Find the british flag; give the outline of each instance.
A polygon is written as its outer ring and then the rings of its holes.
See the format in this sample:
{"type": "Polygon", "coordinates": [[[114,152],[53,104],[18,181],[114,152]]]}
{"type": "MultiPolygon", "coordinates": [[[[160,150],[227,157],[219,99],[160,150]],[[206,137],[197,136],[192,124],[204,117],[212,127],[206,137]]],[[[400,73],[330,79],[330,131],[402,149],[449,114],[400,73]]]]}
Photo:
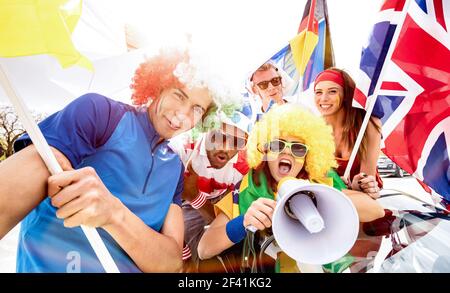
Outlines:
{"type": "Polygon", "coordinates": [[[450,0],[385,0],[380,11],[369,42],[363,50],[360,65],[361,76],[354,97],[354,105],[370,109],[374,103],[368,103],[376,98],[372,114],[382,119],[382,151],[405,170],[426,184],[446,199],[450,200],[450,173],[449,154],[450,132],[450,36],[449,32],[450,0]]]}

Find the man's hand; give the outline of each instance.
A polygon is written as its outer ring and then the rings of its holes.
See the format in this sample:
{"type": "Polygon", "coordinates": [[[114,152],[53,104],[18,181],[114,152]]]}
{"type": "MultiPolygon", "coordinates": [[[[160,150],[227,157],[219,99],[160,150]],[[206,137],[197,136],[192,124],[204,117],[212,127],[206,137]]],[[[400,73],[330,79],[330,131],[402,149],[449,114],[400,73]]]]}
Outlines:
{"type": "Polygon", "coordinates": [[[51,198],[51,204],[57,208],[56,216],[61,219],[64,219],[64,226],[69,228],[84,225],[92,227],[103,227],[114,223],[114,219],[120,218],[123,205],[120,201],[110,193],[96,173],[94,169],[90,167],[88,167],[77,170],[66,171],[48,178],[48,193],[51,198]]]}
{"type": "Polygon", "coordinates": [[[276,205],[276,201],[266,198],[259,198],[251,204],[244,216],[244,221],[243,223],[246,228],[251,225],[259,230],[263,230],[271,227],[272,223],[272,218],[274,210],[276,205]]]}

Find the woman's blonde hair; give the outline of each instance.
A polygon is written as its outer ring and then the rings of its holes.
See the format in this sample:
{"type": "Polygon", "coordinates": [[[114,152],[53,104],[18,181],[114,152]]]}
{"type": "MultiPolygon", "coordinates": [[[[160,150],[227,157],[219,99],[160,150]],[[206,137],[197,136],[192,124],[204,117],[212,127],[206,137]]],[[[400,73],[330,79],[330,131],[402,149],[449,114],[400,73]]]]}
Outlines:
{"type": "Polygon", "coordinates": [[[308,152],[305,159],[305,164],[304,168],[308,175],[308,179],[312,181],[321,181],[326,175],[331,168],[337,167],[334,155],[335,147],[332,129],[323,119],[298,106],[290,104],[283,104],[285,105],[276,106],[263,116],[261,120],[256,123],[249,136],[247,147],[247,160],[250,168],[257,169],[263,162],[266,155],[264,151],[265,145],[275,138],[290,136],[296,137],[308,146],[308,152]]]}

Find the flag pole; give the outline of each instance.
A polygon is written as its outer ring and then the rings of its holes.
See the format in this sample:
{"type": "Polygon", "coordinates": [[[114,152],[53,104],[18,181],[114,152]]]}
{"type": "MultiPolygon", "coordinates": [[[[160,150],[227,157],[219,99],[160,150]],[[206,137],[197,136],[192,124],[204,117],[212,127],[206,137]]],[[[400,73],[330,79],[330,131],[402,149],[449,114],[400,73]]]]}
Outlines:
{"type": "MultiPolygon", "coordinates": [[[[384,75],[387,67],[386,62],[391,59],[394,50],[400,34],[401,30],[401,26],[398,26],[394,34],[388,51],[383,65],[375,88],[371,96],[366,100],[369,102],[363,122],[360,129],[348,163],[344,173],[344,178],[349,179],[350,171],[353,165],[358,151],[363,137],[365,132],[376,102],[378,92],[381,86],[381,82],[384,75]]],[[[411,0],[406,0],[402,14],[401,20],[399,24],[403,23],[406,17],[407,11],[407,6],[408,8],[411,0]]]]}
{"type": "MultiPolygon", "coordinates": [[[[63,172],[62,168],[61,168],[38,126],[32,117],[24,102],[17,94],[7,76],[6,71],[2,64],[0,62],[0,85],[2,85],[5,91],[17,113],[19,118],[31,139],[36,149],[52,175],[53,175],[63,172]]],[[[112,257],[108,251],[97,230],[94,228],[82,225],[80,226],[103,267],[107,273],[118,273],[120,272],[112,257]]]]}

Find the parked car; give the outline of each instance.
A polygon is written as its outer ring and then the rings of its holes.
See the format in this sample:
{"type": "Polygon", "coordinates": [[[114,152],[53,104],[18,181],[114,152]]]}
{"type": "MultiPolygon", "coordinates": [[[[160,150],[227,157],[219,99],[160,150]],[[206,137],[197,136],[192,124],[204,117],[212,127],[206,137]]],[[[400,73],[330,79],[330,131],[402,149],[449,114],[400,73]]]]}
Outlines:
{"type": "Polygon", "coordinates": [[[380,155],[380,156],[377,163],[378,170],[380,174],[392,175],[396,177],[403,177],[408,174],[407,172],[402,169],[388,157],[384,155],[380,155]]]}

